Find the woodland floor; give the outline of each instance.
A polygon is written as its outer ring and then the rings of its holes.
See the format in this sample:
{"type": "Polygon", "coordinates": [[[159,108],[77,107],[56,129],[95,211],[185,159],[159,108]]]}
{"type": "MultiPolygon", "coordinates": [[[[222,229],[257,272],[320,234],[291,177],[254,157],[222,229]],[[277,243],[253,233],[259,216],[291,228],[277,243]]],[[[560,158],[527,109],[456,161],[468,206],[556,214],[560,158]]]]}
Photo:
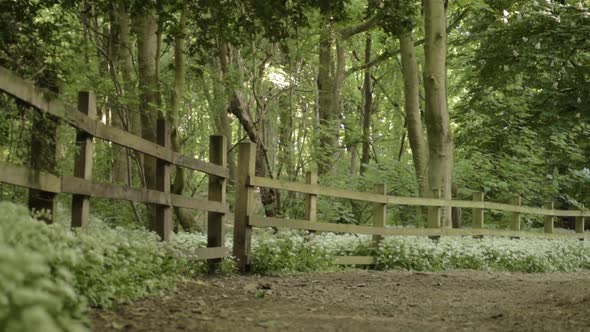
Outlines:
{"type": "Polygon", "coordinates": [[[423,331],[442,330],[513,331],[590,331],[590,271],[569,273],[532,274],[477,271],[454,271],[437,273],[352,270],[341,272],[273,277],[246,276],[222,277],[209,277],[184,283],[161,296],[149,298],[111,310],[95,310],[92,315],[93,331],[356,331],[423,331]]]}

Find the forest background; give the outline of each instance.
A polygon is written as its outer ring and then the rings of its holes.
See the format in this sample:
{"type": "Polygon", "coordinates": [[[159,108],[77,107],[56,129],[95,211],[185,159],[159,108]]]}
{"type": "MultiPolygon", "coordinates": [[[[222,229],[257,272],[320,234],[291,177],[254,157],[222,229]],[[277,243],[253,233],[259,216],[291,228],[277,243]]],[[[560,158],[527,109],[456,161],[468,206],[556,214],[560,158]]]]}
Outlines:
{"type": "MultiPolygon", "coordinates": [[[[160,116],[172,123],[172,140],[175,151],[207,160],[209,134],[224,134],[228,138],[229,200],[233,204],[237,143],[249,139],[258,145],[256,158],[257,175],[304,182],[307,170],[319,173],[319,184],[372,192],[374,184],[385,182],[390,195],[427,197],[437,185],[445,197],[469,200],[473,191],[485,191],[487,200],[508,201],[517,193],[523,197],[523,205],[541,206],[544,202],[556,200],[556,209],[590,205],[590,3],[588,1],[0,1],[0,65],[33,81],[74,104],[78,90],[93,90],[97,96],[99,118],[105,123],[155,141],[155,122],[160,116]],[[444,99],[435,106],[428,104],[433,65],[442,65],[444,79],[436,81],[443,86],[444,99]],[[444,39],[442,58],[433,50],[428,38],[444,39]],[[443,34],[428,35],[426,25],[433,24],[443,28],[443,34]],[[444,10],[437,25],[431,11],[432,6],[444,10]],[[432,109],[444,110],[450,118],[432,118],[432,109]],[[435,135],[438,120],[443,131],[435,135]],[[445,156],[437,165],[435,156],[445,156]],[[446,174],[442,180],[432,174],[446,174]]],[[[0,161],[27,164],[57,174],[73,174],[75,131],[18,103],[6,95],[0,96],[0,161]],[[57,156],[36,153],[35,147],[57,145],[57,156]]],[[[155,161],[110,143],[97,141],[93,181],[152,188],[155,185],[155,161]]],[[[149,226],[149,211],[139,204],[94,199],[92,212],[111,225],[149,226]]],[[[362,224],[372,219],[372,204],[338,199],[318,198],[318,220],[362,224]]],[[[305,208],[296,194],[263,189],[260,191],[260,211],[268,216],[302,217],[305,208]]],[[[206,196],[206,176],[175,168],[172,193],[206,196]]],[[[424,226],[424,213],[418,208],[389,206],[388,223],[402,226],[424,226]]],[[[175,209],[177,229],[201,229],[203,216],[182,209],[175,209]]],[[[27,202],[26,190],[0,184],[0,200],[27,202]]],[[[498,228],[507,224],[509,216],[490,211],[490,219],[498,228]]],[[[524,217],[530,227],[543,220],[524,217]]],[[[444,224],[451,226],[450,212],[444,224]]]]}

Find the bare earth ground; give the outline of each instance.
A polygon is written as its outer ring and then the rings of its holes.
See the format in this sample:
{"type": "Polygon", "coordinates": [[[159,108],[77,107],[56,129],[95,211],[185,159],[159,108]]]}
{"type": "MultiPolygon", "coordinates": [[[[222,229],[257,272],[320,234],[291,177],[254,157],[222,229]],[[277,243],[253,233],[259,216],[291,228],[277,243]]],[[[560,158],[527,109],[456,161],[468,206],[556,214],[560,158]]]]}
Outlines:
{"type": "Polygon", "coordinates": [[[430,331],[434,330],[521,331],[590,331],[590,271],[569,273],[533,274],[475,271],[457,271],[434,273],[350,270],[342,272],[275,277],[243,276],[205,278],[185,283],[159,297],[152,297],[131,304],[123,305],[112,311],[95,310],[92,315],[93,331],[377,331],[430,331]]]}

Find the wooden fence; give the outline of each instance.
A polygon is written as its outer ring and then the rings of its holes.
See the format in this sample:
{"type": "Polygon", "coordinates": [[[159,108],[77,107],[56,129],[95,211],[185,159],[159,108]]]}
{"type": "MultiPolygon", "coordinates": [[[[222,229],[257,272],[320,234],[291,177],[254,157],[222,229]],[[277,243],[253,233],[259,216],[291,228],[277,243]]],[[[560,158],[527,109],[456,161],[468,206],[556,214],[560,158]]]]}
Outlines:
{"type": "Polygon", "coordinates": [[[0,66],[0,90],[9,94],[40,111],[69,124],[77,129],[76,143],[79,147],[79,152],[75,158],[74,176],[60,176],[0,161],[0,182],[6,183],[44,192],[54,202],[58,193],[72,194],[72,226],[85,228],[89,221],[90,197],[97,197],[132,201],[152,204],[155,208],[155,228],[162,240],[169,240],[172,232],[172,207],[202,210],[208,212],[208,239],[207,248],[198,248],[193,252],[198,259],[209,259],[213,262],[228,255],[228,251],[224,244],[223,227],[222,218],[230,211],[225,199],[227,175],[226,142],[224,136],[210,136],[209,162],[178,154],[171,149],[169,127],[166,121],[159,119],[157,125],[157,143],[151,142],[120,129],[108,126],[95,119],[96,115],[96,97],[90,92],[79,92],[78,107],[70,106],[0,66]],[[95,183],[91,181],[94,145],[93,138],[99,138],[156,158],[157,162],[157,190],[151,190],[111,184],[95,183]],[[172,164],[208,174],[208,200],[170,194],[170,168],[172,164]]]}
{"type": "MultiPolygon", "coordinates": [[[[510,204],[485,201],[483,192],[474,192],[472,201],[456,200],[448,200],[437,198],[425,198],[403,197],[387,195],[385,184],[377,184],[373,193],[324,187],[317,184],[317,176],[311,172],[307,174],[306,183],[291,182],[255,176],[254,167],[256,147],[254,143],[240,143],[239,149],[237,189],[234,226],[234,242],[233,255],[237,258],[240,270],[245,271],[250,263],[250,246],[253,227],[270,227],[343,233],[366,234],[373,235],[373,240],[376,245],[384,236],[427,236],[433,238],[444,236],[503,236],[515,238],[533,237],[586,239],[590,237],[588,232],[584,233],[584,217],[590,217],[590,210],[556,210],[551,203],[542,208],[522,206],[520,197],[516,195],[510,204]],[[263,187],[302,193],[306,194],[305,201],[305,220],[287,219],[258,216],[254,214],[252,201],[255,187],[263,187]],[[374,206],[373,226],[317,222],[317,195],[371,202],[374,206]],[[428,206],[428,228],[385,228],[386,205],[428,206]],[[460,229],[441,228],[441,207],[473,208],[472,219],[472,228],[460,229]],[[485,209],[511,212],[511,224],[509,230],[484,228],[484,213],[485,209]],[[521,231],[521,214],[545,215],[543,233],[521,231]],[[555,216],[576,217],[576,233],[554,233],[555,216]]],[[[335,257],[338,264],[351,264],[366,265],[375,263],[374,257],[368,256],[335,257]]],[[[440,197],[440,190],[434,190],[433,197],[440,197]]]]}
{"type": "MultiPolygon", "coordinates": [[[[156,210],[156,230],[163,240],[168,240],[172,232],[172,207],[178,207],[208,211],[208,247],[194,250],[199,259],[209,259],[214,263],[228,254],[224,244],[223,217],[229,213],[226,197],[226,184],[228,176],[225,137],[211,135],[210,142],[209,163],[176,153],[170,148],[169,129],[165,120],[159,118],[157,126],[157,143],[150,142],[123,130],[108,126],[95,119],[96,103],[94,94],[80,91],[77,108],[64,103],[10,72],[0,67],[0,90],[5,92],[51,116],[66,122],[77,129],[76,143],[80,149],[75,161],[74,176],[59,176],[21,166],[0,162],[0,182],[11,184],[45,192],[54,200],[57,193],[72,193],[72,226],[85,228],[88,223],[90,204],[89,197],[97,197],[135,201],[154,205],[156,210]],[[93,183],[91,179],[93,158],[93,138],[99,138],[157,158],[157,191],[118,185],[93,183]],[[209,177],[208,200],[170,194],[170,164],[206,173],[209,177]]],[[[515,196],[510,204],[485,201],[483,192],[474,192],[472,201],[406,197],[388,195],[384,184],[377,184],[373,193],[331,188],[317,185],[317,174],[307,173],[306,183],[291,182],[255,176],[256,144],[247,142],[239,144],[237,185],[234,218],[234,240],[233,255],[237,258],[240,270],[246,271],[250,262],[252,227],[271,227],[372,235],[375,245],[385,236],[427,236],[435,238],[442,236],[491,236],[564,238],[585,239],[590,237],[584,230],[585,217],[590,217],[590,210],[556,210],[551,203],[542,208],[522,206],[520,197],[515,196]],[[272,218],[253,215],[254,187],[263,187],[305,193],[305,220],[272,218]],[[317,222],[317,195],[370,202],[374,204],[373,226],[317,222]],[[428,206],[428,228],[385,228],[387,205],[428,206]],[[472,208],[472,229],[455,229],[441,228],[441,207],[472,208]],[[484,211],[487,209],[512,212],[510,230],[484,229],[484,211]],[[544,233],[527,232],[521,231],[521,214],[544,215],[544,233]],[[576,233],[554,233],[554,220],[555,216],[576,217],[576,233]]],[[[374,264],[375,258],[368,256],[336,257],[336,262],[342,264],[374,264]]],[[[440,197],[440,190],[435,190],[432,197],[440,197]]]]}

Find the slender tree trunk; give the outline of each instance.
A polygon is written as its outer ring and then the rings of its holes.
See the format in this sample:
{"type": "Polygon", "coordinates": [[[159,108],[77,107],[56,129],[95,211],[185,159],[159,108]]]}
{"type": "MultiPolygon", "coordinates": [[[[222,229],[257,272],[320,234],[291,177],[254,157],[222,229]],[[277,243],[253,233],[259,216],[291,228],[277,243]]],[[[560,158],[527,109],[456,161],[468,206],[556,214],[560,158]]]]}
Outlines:
{"type": "MultiPolygon", "coordinates": [[[[363,108],[362,141],[362,152],[360,166],[360,174],[363,175],[367,169],[370,159],[370,136],[373,102],[373,95],[371,69],[367,68],[364,73],[363,94],[363,99],[364,103],[363,108]]],[[[370,32],[367,32],[367,35],[365,43],[365,63],[369,63],[371,60],[371,55],[372,41],[370,32]]]]}
{"type": "MultiPolygon", "coordinates": [[[[128,7],[119,1],[116,12],[119,29],[118,52],[118,70],[120,73],[121,81],[120,85],[121,89],[121,104],[125,106],[125,129],[135,135],[141,136],[141,123],[138,98],[138,94],[133,65],[134,46],[131,40],[130,16],[128,7]]],[[[126,149],[126,160],[125,164],[128,165],[127,170],[127,184],[131,186],[133,175],[133,168],[132,157],[136,160],[137,171],[142,184],[143,184],[143,154],[132,150],[126,149]]]]}
{"type": "Polygon", "coordinates": [[[218,132],[227,137],[227,156],[229,171],[229,185],[234,186],[237,174],[237,169],[235,157],[235,153],[232,149],[233,139],[232,120],[228,112],[228,94],[225,88],[225,80],[228,79],[229,66],[231,63],[231,49],[229,44],[220,42],[218,47],[219,51],[219,58],[217,62],[218,78],[215,80],[213,89],[215,119],[216,125],[218,132]]]}
{"type": "MultiPolygon", "coordinates": [[[[429,150],[429,184],[432,189],[441,189],[444,199],[451,199],[451,188],[453,157],[453,146],[447,106],[446,71],[446,15],[445,0],[424,0],[425,37],[425,63],[424,80],[426,103],[426,120],[429,150]]],[[[443,208],[442,227],[451,227],[451,208],[443,208]]]]}
{"type": "Polygon", "coordinates": [[[320,37],[319,50],[318,92],[319,96],[318,101],[319,129],[319,145],[316,154],[318,169],[318,174],[325,174],[332,166],[333,156],[338,143],[337,136],[334,94],[335,77],[334,72],[333,39],[331,33],[331,26],[329,13],[323,13],[326,22],[324,30],[320,37]]]}
{"type": "MultiPolygon", "coordinates": [[[[161,99],[158,84],[159,71],[158,64],[159,53],[158,52],[158,19],[153,10],[149,10],[138,18],[138,60],[140,95],[140,103],[141,135],[145,139],[156,143],[156,127],[158,116],[158,109],[161,99]]],[[[145,184],[148,189],[156,189],[156,159],[145,154],[143,166],[145,184]]],[[[151,229],[154,229],[154,210],[149,206],[150,216],[149,221],[151,229]]]]}
{"type": "MultiPolygon", "coordinates": [[[[281,173],[283,169],[288,179],[293,180],[294,170],[293,156],[294,146],[293,138],[294,134],[293,115],[285,98],[281,98],[279,102],[279,162],[281,166],[281,173]]],[[[280,176],[281,174],[276,174],[280,176]]]]}
{"type": "MultiPolygon", "coordinates": [[[[186,62],[185,47],[187,31],[186,26],[186,9],[182,8],[180,18],[174,38],[174,89],[171,100],[171,108],[168,117],[171,124],[171,137],[172,147],[174,151],[183,154],[183,149],[178,130],[180,123],[182,108],[182,103],[185,91],[186,62]]],[[[184,168],[177,165],[174,179],[172,184],[171,193],[178,195],[182,195],[184,189],[186,177],[184,168]]],[[[178,207],[174,207],[174,211],[179,222],[183,229],[189,231],[191,224],[191,214],[178,207]]]]}
{"type": "MultiPolygon", "coordinates": [[[[126,54],[125,49],[129,43],[129,18],[125,6],[121,3],[114,3],[113,5],[111,18],[112,22],[111,27],[111,47],[110,51],[111,61],[111,65],[110,69],[117,92],[117,100],[112,111],[112,115],[111,122],[114,127],[124,130],[128,130],[128,121],[127,110],[125,101],[126,93],[125,89],[121,84],[119,78],[119,72],[123,73],[126,69],[126,54]]],[[[121,146],[113,144],[112,149],[113,153],[112,174],[112,182],[119,184],[127,183],[128,179],[128,163],[127,150],[121,146]]],[[[122,81],[125,82],[125,77],[122,81]]]]}
{"type": "Polygon", "coordinates": [[[428,147],[426,143],[420,111],[419,90],[419,74],[415,49],[412,32],[402,34],[399,38],[404,83],[405,109],[407,130],[409,143],[412,151],[412,155],[420,197],[428,197],[428,187],[429,189],[427,172],[428,168],[428,147]]]}

